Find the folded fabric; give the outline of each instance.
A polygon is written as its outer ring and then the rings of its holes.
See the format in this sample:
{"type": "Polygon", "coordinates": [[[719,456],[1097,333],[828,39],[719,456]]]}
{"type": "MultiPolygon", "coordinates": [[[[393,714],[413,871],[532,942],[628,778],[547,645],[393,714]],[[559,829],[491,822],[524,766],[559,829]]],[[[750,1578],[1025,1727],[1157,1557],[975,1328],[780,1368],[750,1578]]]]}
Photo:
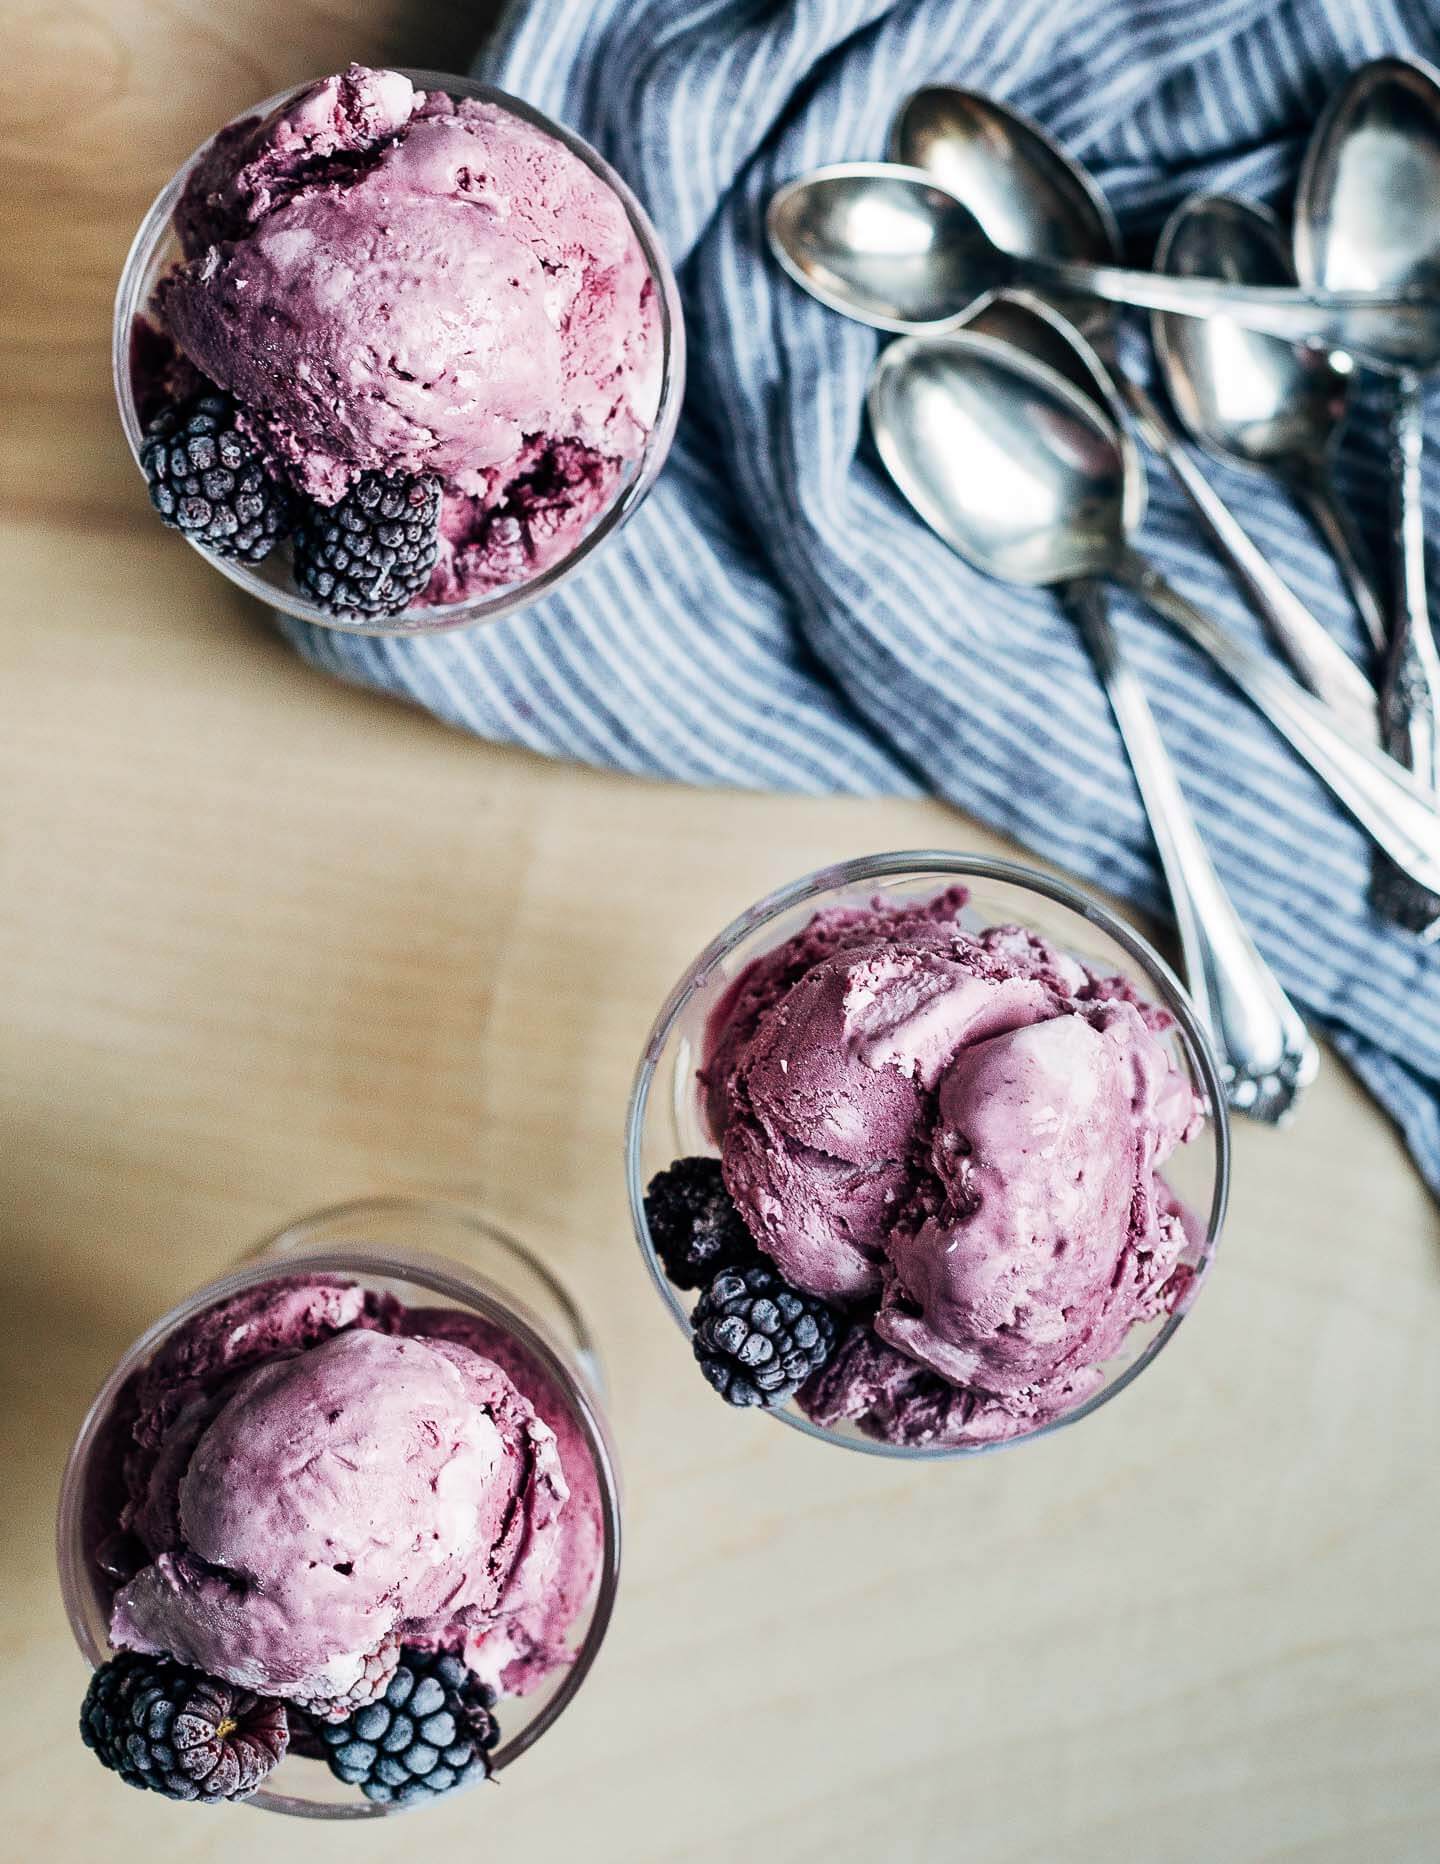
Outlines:
{"type": "MultiPolygon", "coordinates": [[[[1413,0],[946,0],[531,0],[511,10],[480,71],[586,135],[638,190],[668,246],[680,277],[690,337],[690,383],[678,440],[656,491],[627,529],[569,584],[531,609],[488,628],[431,638],[373,640],[282,624],[303,655],[347,679],[407,696],[463,728],[559,757],[692,782],[814,792],[933,793],[1150,912],[1164,908],[1155,858],[1114,725],[1076,632],[1050,595],[996,585],[962,563],[920,525],[887,480],[866,438],[863,393],[880,338],[810,302],[767,258],[764,208],[779,183],[825,161],[883,155],[895,107],[918,84],[951,80],[1010,101],[1040,121],[1092,170],[1142,259],[1170,208],[1198,188],[1231,191],[1285,209],[1308,130],[1347,70],[1387,50],[1440,55],[1440,6],[1413,0]]],[[[1115,611],[1220,872],[1277,975],[1400,1124],[1430,1185],[1440,1194],[1440,952],[1379,922],[1366,903],[1369,845],[1274,732],[1183,643],[1117,594],[1115,611]]],[[[1258,475],[1206,466],[1273,564],[1338,637],[1360,652],[1358,625],[1326,552],[1286,496],[1258,475]]],[[[1143,544],[1169,576],[1233,631],[1260,641],[1257,621],[1197,533],[1179,494],[1156,467],[1143,544]]],[[[1383,385],[1364,383],[1338,464],[1343,495],[1382,558],[1387,527],[1383,385]]],[[[1431,420],[1430,533],[1440,539],[1440,420],[1431,420]]],[[[1129,360],[1149,366],[1137,336],[1129,360]]]]}

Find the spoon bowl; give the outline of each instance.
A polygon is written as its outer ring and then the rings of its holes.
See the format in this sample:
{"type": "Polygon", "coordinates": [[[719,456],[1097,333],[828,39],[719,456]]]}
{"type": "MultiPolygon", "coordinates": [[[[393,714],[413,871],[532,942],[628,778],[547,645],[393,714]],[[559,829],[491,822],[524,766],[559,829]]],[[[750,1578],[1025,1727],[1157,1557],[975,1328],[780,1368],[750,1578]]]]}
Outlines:
{"type": "MultiPolygon", "coordinates": [[[[1353,373],[1349,356],[1294,345],[1245,329],[1226,318],[1196,320],[1157,312],[1152,319],[1153,336],[1173,405],[1191,436],[1215,457],[1266,469],[1287,478],[1324,471],[1346,410],[1353,373]]],[[[1191,196],[1168,220],[1157,250],[1157,267],[1181,276],[1219,277],[1250,284],[1294,284],[1295,276],[1286,237],[1276,217],[1265,208],[1222,195],[1191,196]]]]}
{"type": "Polygon", "coordinates": [[[1112,416],[1121,453],[1124,478],[1124,527],[1127,533],[1136,533],[1143,522],[1148,502],[1147,476],[1142,456],[1126,421],[1119,386],[1098,351],[1081,331],[1054,307],[1033,293],[1019,291],[994,292],[973,309],[960,328],[966,332],[988,336],[1012,346],[1048,368],[1112,416]]]}
{"type": "Polygon", "coordinates": [[[970,210],[923,171],[885,163],[845,163],[819,169],[781,188],[770,202],[766,230],[774,256],[795,281],[829,307],[880,329],[902,334],[923,334],[950,329],[974,300],[1001,282],[1003,263],[970,210]]]}
{"type": "Polygon", "coordinates": [[[992,337],[964,330],[937,337],[905,339],[890,346],[877,362],[868,392],[871,423],[882,459],[906,497],[943,540],[987,575],[1024,585],[1048,585],[1105,574],[1123,548],[1125,509],[1124,460],[1114,429],[1088,397],[1043,364],[992,337]]]}
{"type": "Polygon", "coordinates": [[[1322,115],[1307,151],[1297,198],[1295,256],[1300,279],[1329,290],[1440,292],[1440,90],[1435,73],[1418,61],[1391,56],[1372,61],[1356,73],[1322,115]]]}

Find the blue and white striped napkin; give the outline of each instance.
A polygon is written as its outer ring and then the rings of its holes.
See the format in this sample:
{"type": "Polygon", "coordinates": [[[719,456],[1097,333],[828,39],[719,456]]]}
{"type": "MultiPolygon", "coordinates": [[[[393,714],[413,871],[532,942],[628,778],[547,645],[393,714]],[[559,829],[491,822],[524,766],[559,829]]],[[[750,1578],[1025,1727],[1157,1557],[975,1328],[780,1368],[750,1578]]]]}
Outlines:
{"type": "MultiPolygon", "coordinates": [[[[467,635],[377,641],[286,625],[302,654],[348,680],[401,693],[466,729],[558,757],[685,781],[805,792],[936,793],[1082,876],[1156,911],[1164,897],[1138,801],[1104,700],[1074,630],[1050,597],[987,582],[926,533],[888,483],[864,440],[863,397],[878,338],[811,303],[766,258],[763,211],[777,184],[818,163],[883,154],[894,108],[918,84],[949,79],[1012,101],[1058,136],[1098,177],[1139,256],[1176,202],[1198,188],[1229,190],[1285,207],[1309,126],[1348,69],[1387,50],[1440,55],[1439,0],[890,0],[532,0],[512,8],[481,73],[579,130],[629,179],[652,213],[677,265],[688,320],[692,377],[680,434],[662,481],[622,536],[561,591],[525,613],[467,635]]],[[[1185,646],[1117,594],[1116,611],[1218,865],[1274,970],[1400,1124],[1430,1185],[1440,1193],[1440,953],[1378,923],[1366,905],[1369,847],[1272,731],[1185,646]]],[[[1278,569],[1339,637],[1359,648],[1359,631],[1325,552],[1282,494],[1251,475],[1210,468],[1278,569]]],[[[1179,495],[1157,469],[1143,544],[1172,578],[1234,630],[1259,637],[1255,620],[1197,535],[1179,495]]],[[[1387,521],[1380,394],[1371,393],[1346,438],[1341,488],[1381,555],[1387,521]]],[[[1440,539],[1440,419],[1428,516],[1440,539]]]]}

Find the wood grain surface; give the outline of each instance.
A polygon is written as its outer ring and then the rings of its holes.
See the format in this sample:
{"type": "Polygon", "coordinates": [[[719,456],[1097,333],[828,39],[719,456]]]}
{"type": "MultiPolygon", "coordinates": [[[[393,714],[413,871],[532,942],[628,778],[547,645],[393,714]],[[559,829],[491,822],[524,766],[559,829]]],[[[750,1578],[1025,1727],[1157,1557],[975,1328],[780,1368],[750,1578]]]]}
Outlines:
{"type": "Polygon", "coordinates": [[[0,385],[4,526],[0,551],[0,1219],[10,1308],[0,1372],[5,1504],[0,1514],[0,1856],[33,1861],[488,1858],[536,1863],[1053,1864],[1058,1860],[1432,1864],[1440,1855],[1440,1470],[1440,1223],[1394,1135],[1332,1057],[1293,1131],[1240,1130],[1232,1219],[1214,1281],[1175,1343],[1138,1386],[1077,1430],[973,1466],[913,1470],[829,1451],[713,1402],[648,1288],[627,1229],[618,1151],[624,1099],[636,1051],[662,993],[704,938],[759,892],[826,860],[888,846],[1002,844],[940,807],[697,794],[562,768],[469,742],[398,706],[343,690],[295,662],[234,590],[152,522],[111,411],[107,359],[110,293],[130,232],[158,185],[213,124],[283,84],[357,58],[462,66],[481,23],[475,9],[409,0],[4,0],[0,7],[0,385]],[[627,1544],[618,1616],[598,1667],[570,1713],[499,1789],[364,1833],[144,1799],[100,1773],[73,1732],[84,1673],[60,1612],[49,1537],[61,1461],[90,1395],[114,1357],[151,1318],[269,1228],[334,1198],[417,1186],[468,1190],[557,1265],[602,1337],[626,1482],[627,1544]]]}

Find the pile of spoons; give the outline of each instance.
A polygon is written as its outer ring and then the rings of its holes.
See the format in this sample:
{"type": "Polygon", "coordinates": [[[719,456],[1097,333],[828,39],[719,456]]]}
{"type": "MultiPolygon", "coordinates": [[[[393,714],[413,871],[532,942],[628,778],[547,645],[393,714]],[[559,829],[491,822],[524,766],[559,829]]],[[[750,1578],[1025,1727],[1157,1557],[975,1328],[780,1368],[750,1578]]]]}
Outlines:
{"type": "Polygon", "coordinates": [[[1170,217],[1151,273],[1120,267],[1117,224],[1092,178],[1029,119],[997,101],[950,86],[930,86],[907,99],[893,126],[893,161],[835,164],[785,185],[770,202],[770,248],[789,275],[829,308],[900,338],[880,353],[869,388],[870,421],[884,465],[921,518],[964,559],[1000,581],[1053,586],[1085,637],[1125,744],[1171,894],[1189,990],[1214,1039],[1231,1106],[1271,1124],[1288,1117],[1319,1065],[1315,1043],[1251,939],[1210,860],[1148,704],[1107,616],[1103,581],[1120,581],[1210,659],[1288,741],[1375,844],[1375,908],[1424,939],[1440,938],[1440,662],[1426,604],[1420,476],[1423,381],[1440,369],[1440,76],[1415,61],[1387,57],[1358,69],[1316,126],[1301,179],[1292,241],[1267,210],[1219,195],[1194,196],[1170,217]],[[1215,489],[1187,443],[1277,478],[1307,512],[1336,559],[1373,657],[1363,670],[1288,586],[1215,489]],[[1169,584],[1133,543],[1146,506],[1145,466],[1134,433],[1165,463],[1292,671],[1227,632],[1169,584]],[[1394,597],[1387,603],[1330,483],[1331,459],[1357,368],[1380,370],[1393,380],[1394,597]],[[1146,309],[1173,416],[1118,363],[1115,305],[1146,309]],[[1025,493],[999,512],[985,491],[1000,463],[1025,493]]]}

